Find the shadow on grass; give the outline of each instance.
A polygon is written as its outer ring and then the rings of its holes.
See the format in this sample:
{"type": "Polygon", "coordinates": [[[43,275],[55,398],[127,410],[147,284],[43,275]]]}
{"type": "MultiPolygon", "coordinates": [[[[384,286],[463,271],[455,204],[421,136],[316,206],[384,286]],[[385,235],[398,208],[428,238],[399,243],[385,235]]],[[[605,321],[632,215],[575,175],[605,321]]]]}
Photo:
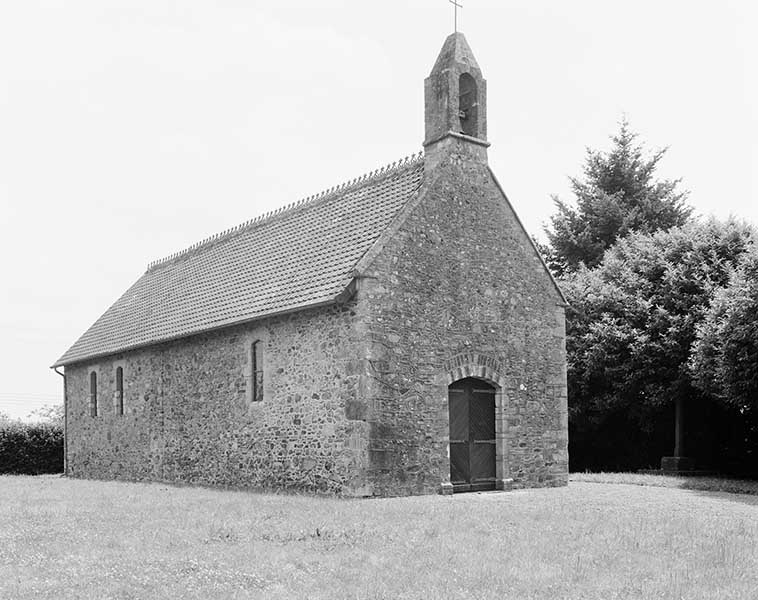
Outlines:
{"type": "Polygon", "coordinates": [[[680,488],[692,491],[702,496],[712,498],[746,504],[754,507],[758,510],[758,495],[754,493],[734,492],[714,490],[705,490],[696,486],[685,485],[680,488]]]}
{"type": "Polygon", "coordinates": [[[642,486],[676,488],[688,490],[711,496],[715,494],[726,499],[751,505],[758,506],[758,481],[698,476],[675,476],[658,474],[626,473],[572,473],[569,481],[576,482],[624,484],[642,486]]]}

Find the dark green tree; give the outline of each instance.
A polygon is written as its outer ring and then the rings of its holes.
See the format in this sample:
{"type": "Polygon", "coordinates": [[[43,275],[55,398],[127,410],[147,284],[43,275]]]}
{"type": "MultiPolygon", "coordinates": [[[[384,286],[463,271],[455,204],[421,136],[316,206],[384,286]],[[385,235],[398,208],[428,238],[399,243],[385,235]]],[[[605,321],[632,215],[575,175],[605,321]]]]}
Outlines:
{"type": "Polygon", "coordinates": [[[699,326],[704,320],[716,289],[726,285],[730,275],[756,236],[749,226],[732,221],[725,223],[709,220],[653,233],[633,233],[618,241],[605,254],[603,261],[594,270],[583,266],[563,277],[562,286],[570,304],[567,327],[568,374],[573,453],[572,459],[612,452],[620,462],[605,467],[632,468],[653,464],[654,456],[672,449],[660,447],[670,443],[671,420],[662,418],[679,402],[691,405],[704,397],[695,386],[689,365],[690,351],[699,326]]]}
{"type": "Polygon", "coordinates": [[[583,264],[591,268],[599,264],[605,251],[617,240],[633,232],[650,233],[685,224],[692,210],[686,203],[687,192],[677,190],[679,180],[655,180],[655,171],[666,150],[661,150],[648,157],[642,145],[636,143],[637,135],[631,131],[627,120],[622,120],[618,134],[611,137],[614,146],[607,152],[588,149],[582,178],[569,178],[576,203],[570,204],[554,196],[557,213],[550,218],[550,225],[545,229],[550,245],[550,254],[545,258],[556,274],[575,271],[583,264]]]}
{"type": "Polygon", "coordinates": [[[728,285],[717,292],[711,305],[698,329],[691,360],[691,372],[697,386],[702,390],[722,399],[741,411],[755,414],[758,410],[758,248],[754,246],[743,255],[742,261],[731,277],[728,285]]]}

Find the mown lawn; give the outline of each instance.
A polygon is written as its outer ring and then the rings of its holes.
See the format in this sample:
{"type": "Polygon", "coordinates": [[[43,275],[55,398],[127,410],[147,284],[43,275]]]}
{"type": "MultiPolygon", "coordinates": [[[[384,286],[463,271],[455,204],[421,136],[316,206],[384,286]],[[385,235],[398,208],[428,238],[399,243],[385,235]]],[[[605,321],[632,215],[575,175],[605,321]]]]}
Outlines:
{"type": "Polygon", "coordinates": [[[569,480],[576,482],[611,483],[621,483],[625,484],[677,488],[700,491],[709,491],[728,492],[740,494],[753,494],[758,495],[758,481],[752,480],[729,479],[721,477],[709,476],[664,475],[660,474],[628,473],[572,473],[569,480]]]}
{"type": "Polygon", "coordinates": [[[758,599],[758,496],[615,484],[573,482],[568,488],[359,501],[140,484],[70,480],[56,476],[22,477],[0,477],[0,598],[151,598],[442,598],[587,599],[644,598],[669,599],[758,599]]]}

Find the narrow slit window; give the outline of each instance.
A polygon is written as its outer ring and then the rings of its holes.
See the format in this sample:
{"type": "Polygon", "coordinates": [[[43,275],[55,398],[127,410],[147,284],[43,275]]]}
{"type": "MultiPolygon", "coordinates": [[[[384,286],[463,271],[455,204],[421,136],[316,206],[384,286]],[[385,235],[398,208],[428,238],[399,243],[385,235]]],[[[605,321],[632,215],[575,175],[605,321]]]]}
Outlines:
{"type": "Polygon", "coordinates": [[[124,403],[123,380],[123,367],[117,367],[116,372],[116,387],[115,410],[116,415],[120,416],[124,414],[124,403]]]}
{"type": "Polygon", "coordinates": [[[251,377],[252,393],[251,397],[252,401],[262,401],[263,399],[264,386],[263,373],[263,350],[261,341],[257,341],[252,344],[251,351],[251,377]]]}
{"type": "Polygon", "coordinates": [[[93,371],[90,375],[90,414],[92,417],[96,417],[98,413],[97,400],[97,373],[93,371]]]}

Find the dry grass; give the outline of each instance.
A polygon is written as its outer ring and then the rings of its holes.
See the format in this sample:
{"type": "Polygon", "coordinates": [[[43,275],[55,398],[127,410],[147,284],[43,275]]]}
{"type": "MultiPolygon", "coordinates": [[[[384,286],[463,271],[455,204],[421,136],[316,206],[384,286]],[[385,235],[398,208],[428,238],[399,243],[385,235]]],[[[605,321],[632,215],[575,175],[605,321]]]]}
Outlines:
{"type": "Polygon", "coordinates": [[[0,598],[26,599],[51,598],[448,598],[589,599],[650,598],[671,599],[758,599],[758,497],[707,493],[668,488],[576,482],[565,488],[493,493],[357,501],[173,487],[163,485],[80,481],[44,475],[40,477],[0,477],[0,598]]]}

